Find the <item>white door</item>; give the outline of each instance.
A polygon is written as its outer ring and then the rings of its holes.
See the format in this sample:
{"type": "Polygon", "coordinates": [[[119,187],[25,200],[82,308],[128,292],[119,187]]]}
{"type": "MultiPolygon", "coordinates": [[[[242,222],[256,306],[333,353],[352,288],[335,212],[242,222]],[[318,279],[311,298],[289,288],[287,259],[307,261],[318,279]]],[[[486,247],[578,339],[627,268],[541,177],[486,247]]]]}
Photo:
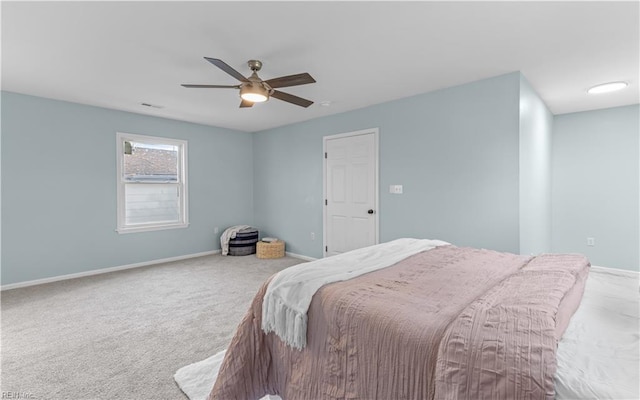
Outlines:
{"type": "Polygon", "coordinates": [[[329,256],[372,245],[378,243],[378,212],[377,208],[378,186],[377,140],[378,129],[368,130],[324,137],[325,161],[324,173],[325,197],[324,228],[324,257],[329,256]]]}

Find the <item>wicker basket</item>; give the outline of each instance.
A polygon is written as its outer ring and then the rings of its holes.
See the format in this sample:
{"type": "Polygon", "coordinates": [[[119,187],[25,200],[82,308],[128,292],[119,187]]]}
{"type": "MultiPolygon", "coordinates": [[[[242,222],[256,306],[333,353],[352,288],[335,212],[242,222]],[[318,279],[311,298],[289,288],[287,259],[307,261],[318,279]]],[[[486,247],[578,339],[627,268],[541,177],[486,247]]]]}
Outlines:
{"type": "Polygon", "coordinates": [[[264,259],[271,259],[284,257],[285,253],[285,241],[278,240],[271,243],[259,241],[257,243],[256,251],[257,258],[264,259]]]}

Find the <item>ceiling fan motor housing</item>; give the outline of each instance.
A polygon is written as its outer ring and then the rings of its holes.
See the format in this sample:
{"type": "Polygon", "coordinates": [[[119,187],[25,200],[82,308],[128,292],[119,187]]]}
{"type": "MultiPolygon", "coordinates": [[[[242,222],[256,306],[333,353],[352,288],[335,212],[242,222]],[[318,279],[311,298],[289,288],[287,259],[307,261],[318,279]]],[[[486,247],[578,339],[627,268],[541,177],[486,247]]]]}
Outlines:
{"type": "Polygon", "coordinates": [[[259,102],[267,101],[274,90],[256,74],[262,68],[262,62],[258,60],[251,60],[247,63],[253,72],[247,79],[248,81],[242,84],[240,90],[240,97],[246,101],[259,102]]]}

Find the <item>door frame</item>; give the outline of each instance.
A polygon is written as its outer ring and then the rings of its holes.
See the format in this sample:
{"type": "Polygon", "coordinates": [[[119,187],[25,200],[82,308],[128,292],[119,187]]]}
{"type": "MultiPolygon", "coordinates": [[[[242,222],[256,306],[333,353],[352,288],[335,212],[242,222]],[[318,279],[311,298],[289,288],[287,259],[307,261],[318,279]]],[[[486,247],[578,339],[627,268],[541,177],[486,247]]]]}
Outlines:
{"type": "Polygon", "coordinates": [[[375,244],[379,244],[379,217],[380,213],[379,192],[379,127],[355,131],[338,134],[323,136],[323,196],[322,200],[323,220],[323,232],[322,255],[323,259],[327,254],[327,207],[326,203],[327,195],[327,160],[326,156],[328,140],[345,138],[363,135],[372,134],[374,141],[374,185],[374,231],[374,240],[375,244]]]}

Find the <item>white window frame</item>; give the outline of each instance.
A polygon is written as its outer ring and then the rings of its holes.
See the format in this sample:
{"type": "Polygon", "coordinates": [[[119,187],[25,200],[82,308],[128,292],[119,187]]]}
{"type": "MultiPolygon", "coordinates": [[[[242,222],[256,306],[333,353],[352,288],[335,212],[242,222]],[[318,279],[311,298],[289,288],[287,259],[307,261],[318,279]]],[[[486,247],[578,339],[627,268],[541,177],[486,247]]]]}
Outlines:
{"type": "Polygon", "coordinates": [[[117,226],[116,231],[121,234],[138,232],[142,232],[180,228],[185,228],[189,226],[188,211],[187,158],[187,140],[182,140],[120,132],[116,132],[117,171],[117,226]],[[125,213],[125,185],[128,183],[123,179],[124,159],[124,141],[142,142],[152,144],[161,144],[177,146],[179,148],[178,155],[178,188],[180,195],[179,207],[180,217],[178,221],[169,223],[165,222],[159,222],[140,224],[126,224],[125,213]]]}

